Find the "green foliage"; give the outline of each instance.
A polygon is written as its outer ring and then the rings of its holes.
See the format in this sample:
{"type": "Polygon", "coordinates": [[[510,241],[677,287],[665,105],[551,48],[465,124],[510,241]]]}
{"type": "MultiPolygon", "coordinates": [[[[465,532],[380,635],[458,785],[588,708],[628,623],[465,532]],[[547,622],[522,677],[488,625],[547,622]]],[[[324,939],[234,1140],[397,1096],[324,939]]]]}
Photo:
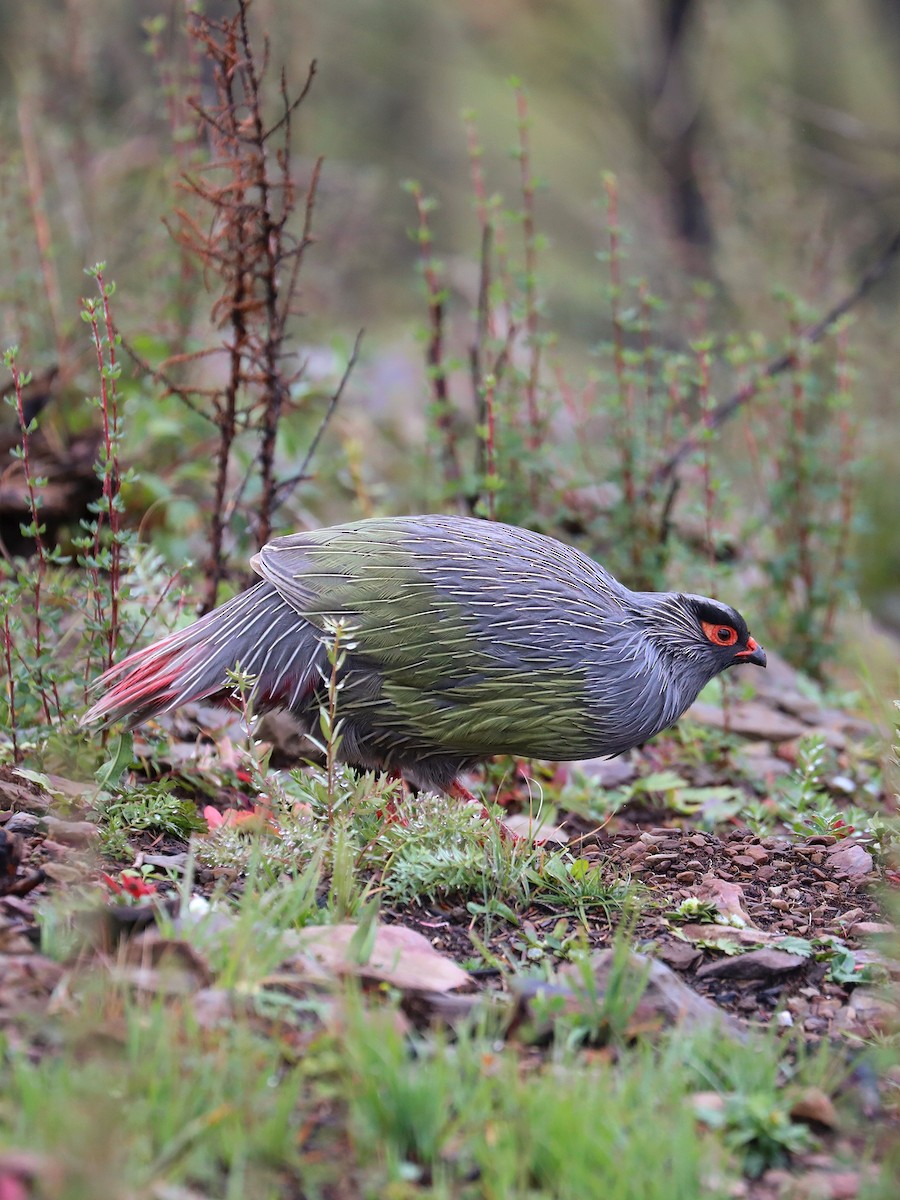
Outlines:
{"type": "Polygon", "coordinates": [[[583,858],[573,858],[566,854],[551,854],[541,859],[536,867],[527,871],[529,881],[534,885],[534,900],[552,905],[561,905],[571,909],[587,927],[589,911],[599,909],[607,916],[623,907],[630,894],[628,886],[609,864],[603,864],[583,858]]]}
{"type": "Polygon", "coordinates": [[[846,1069],[827,1044],[811,1050],[795,1046],[793,1059],[783,1053],[774,1032],[742,1041],[701,1036],[669,1044],[673,1062],[692,1073],[699,1088],[715,1092],[716,1102],[701,1101],[697,1107],[698,1116],[712,1128],[723,1132],[726,1144],[735,1152],[745,1173],[755,1178],[769,1167],[785,1163],[791,1155],[814,1146],[815,1139],[809,1127],[790,1117],[794,1102],[805,1087],[814,1086],[828,1094],[840,1085],[846,1069]]]}
{"type": "Polygon", "coordinates": [[[217,1030],[215,1038],[205,1037],[189,1006],[138,1005],[95,988],[79,996],[83,1026],[91,1029],[90,1002],[96,1002],[100,1013],[122,1012],[121,1040],[104,1055],[91,1055],[86,1062],[76,1040],[37,1064],[21,1053],[9,1053],[0,1064],[0,1146],[30,1149],[64,1165],[65,1195],[73,1200],[121,1195],[123,1188],[137,1192],[152,1189],[161,1177],[224,1194],[273,1195],[279,1172],[296,1166],[295,1115],[309,1066],[286,1071],[279,1043],[254,1032],[246,1023],[228,1023],[217,1030]]]}
{"type": "Polygon", "coordinates": [[[185,839],[193,832],[207,829],[206,825],[198,813],[193,801],[175,794],[175,783],[165,780],[136,788],[132,788],[111,796],[101,797],[100,810],[110,834],[146,832],[162,833],[185,839]]]}

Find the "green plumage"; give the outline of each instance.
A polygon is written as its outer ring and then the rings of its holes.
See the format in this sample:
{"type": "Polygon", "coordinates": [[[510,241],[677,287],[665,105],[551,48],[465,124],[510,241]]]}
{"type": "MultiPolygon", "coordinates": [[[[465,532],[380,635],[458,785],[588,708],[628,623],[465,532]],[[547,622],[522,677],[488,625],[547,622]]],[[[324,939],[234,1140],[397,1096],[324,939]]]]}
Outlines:
{"type": "Polygon", "coordinates": [[[254,564],[304,618],[325,633],[329,621],[344,619],[358,648],[341,697],[342,715],[378,728],[381,740],[414,744],[423,757],[436,747],[473,759],[492,753],[501,726],[507,753],[536,755],[536,723],[540,726],[540,751],[579,757],[591,745],[591,731],[584,720],[586,668],[554,656],[551,649],[530,641],[527,573],[535,569],[518,554],[514,559],[520,582],[518,632],[503,617],[511,607],[496,598],[494,619],[485,627],[473,605],[466,605],[473,575],[484,581],[487,567],[480,542],[461,555],[422,542],[398,542],[396,520],[374,521],[275,540],[263,551],[254,564]],[[516,666],[503,664],[500,653],[502,631],[519,646],[516,666]]]}

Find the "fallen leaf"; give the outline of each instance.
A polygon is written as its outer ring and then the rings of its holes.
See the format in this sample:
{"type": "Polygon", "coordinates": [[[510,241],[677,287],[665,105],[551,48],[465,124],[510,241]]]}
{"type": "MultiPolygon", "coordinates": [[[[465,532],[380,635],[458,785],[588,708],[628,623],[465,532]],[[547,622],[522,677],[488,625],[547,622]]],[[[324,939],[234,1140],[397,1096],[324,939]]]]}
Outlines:
{"type": "Polygon", "coordinates": [[[701,899],[714,901],[720,914],[744,926],[752,926],[752,921],[743,908],[744,894],[742,886],[721,879],[708,872],[702,879],[696,895],[701,899]]]}
{"type": "Polygon", "coordinates": [[[778,939],[781,935],[752,928],[741,928],[711,923],[697,924],[689,923],[678,927],[677,933],[691,942],[715,943],[721,941],[727,941],[753,947],[778,939]]]}
{"type": "Polygon", "coordinates": [[[470,983],[470,975],[451,960],[440,954],[422,934],[399,925],[381,925],[376,927],[372,947],[365,963],[354,962],[351,944],[359,929],[356,924],[344,923],[330,926],[308,926],[296,932],[296,939],[301,949],[312,956],[320,965],[339,975],[350,974],[391,984],[402,989],[444,992],[470,983]]]}
{"type": "Polygon", "coordinates": [[[502,829],[510,833],[515,837],[532,842],[537,845],[549,843],[563,845],[569,842],[569,835],[563,828],[549,823],[543,823],[526,812],[503,817],[501,824],[502,829]]]}
{"type": "Polygon", "coordinates": [[[833,1129],[837,1128],[839,1123],[837,1113],[829,1096],[818,1087],[807,1087],[794,1102],[790,1110],[790,1114],[794,1119],[809,1122],[815,1122],[833,1129]]]}

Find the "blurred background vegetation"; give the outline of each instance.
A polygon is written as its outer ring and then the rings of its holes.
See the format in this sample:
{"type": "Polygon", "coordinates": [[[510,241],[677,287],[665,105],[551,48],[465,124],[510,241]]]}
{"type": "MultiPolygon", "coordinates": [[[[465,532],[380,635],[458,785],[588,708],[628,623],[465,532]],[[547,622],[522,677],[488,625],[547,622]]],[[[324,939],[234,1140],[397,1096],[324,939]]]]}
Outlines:
{"type": "MultiPolygon", "coordinates": [[[[297,92],[314,57],[318,75],[295,119],[294,176],[302,192],[320,154],[325,158],[301,284],[302,309],[288,329],[305,369],[277,443],[285,476],[305,454],[361,326],[366,329],[361,356],[305,479],[277,513],[278,527],[310,525],[382,511],[416,511],[471,499],[484,511],[484,480],[448,488],[434,434],[433,382],[424,366],[429,308],[420,276],[423,256],[439,273],[446,339],[445,366],[463,454],[477,466],[485,437],[467,366],[475,332],[482,248],[471,146],[502,231],[496,310],[528,324],[530,282],[539,329],[523,341],[523,352],[541,346],[542,442],[529,446],[515,417],[513,372],[498,417],[498,515],[576,539],[634,581],[717,589],[725,572],[739,576],[721,591],[740,602],[794,659],[810,657],[840,608],[848,641],[882,669],[884,643],[853,600],[857,593],[885,627],[900,630],[896,317],[900,272],[888,270],[836,337],[804,358],[788,379],[763,387],[717,435],[714,460],[703,446],[682,471],[678,496],[628,488],[628,454],[642,456],[657,422],[678,421],[656,440],[660,454],[785,348],[797,348],[797,333],[851,291],[900,228],[900,6],[887,0],[606,0],[461,0],[439,5],[410,0],[253,0],[253,36],[271,38],[273,106],[281,67],[297,92]],[[537,284],[514,244],[529,216],[522,189],[522,136],[535,195],[537,284]],[[662,560],[631,560],[622,549],[671,518],[679,533],[662,560]],[[418,220],[410,179],[425,199],[434,255],[411,233],[418,220]],[[620,236],[621,287],[610,282],[610,233],[620,236]],[[642,377],[649,407],[636,421],[629,406],[642,377]],[[616,358],[617,337],[633,357],[616,358]]],[[[147,0],[31,0],[0,4],[0,345],[18,344],[23,370],[59,369],[40,420],[49,443],[71,457],[93,418],[81,398],[96,391],[95,359],[78,314],[86,267],[101,259],[117,285],[115,321],[129,344],[153,365],[212,336],[204,270],[181,253],[169,231],[186,200],[176,181],[203,156],[184,96],[211,92],[208,68],[184,34],[189,4],[147,0]]],[[[142,474],[126,493],[131,518],[171,559],[202,558],[210,495],[210,430],[150,374],[127,367],[121,385],[128,402],[124,455],[142,474]]],[[[232,533],[236,552],[253,539],[239,524],[232,533]]],[[[212,16],[230,16],[233,3],[205,4],[212,16]]],[[[655,466],[648,452],[638,484],[655,466]]],[[[238,456],[232,492],[242,489],[238,456]]]]}

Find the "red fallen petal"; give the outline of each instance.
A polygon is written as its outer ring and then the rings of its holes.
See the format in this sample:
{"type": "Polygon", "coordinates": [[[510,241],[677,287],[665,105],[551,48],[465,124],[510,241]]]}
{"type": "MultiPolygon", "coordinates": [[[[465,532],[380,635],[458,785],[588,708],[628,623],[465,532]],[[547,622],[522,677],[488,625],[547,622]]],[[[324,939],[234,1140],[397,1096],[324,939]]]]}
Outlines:
{"type": "Polygon", "coordinates": [[[257,821],[261,814],[254,810],[250,811],[242,811],[230,808],[225,811],[223,823],[227,826],[236,826],[250,822],[257,821]]]}
{"type": "Polygon", "coordinates": [[[244,768],[238,768],[235,773],[238,780],[247,783],[251,782],[252,777],[249,771],[244,768]]]}
{"type": "Polygon", "coordinates": [[[221,812],[211,805],[208,805],[203,808],[202,814],[210,831],[224,824],[225,820],[221,812]]]}
{"type": "Polygon", "coordinates": [[[151,883],[149,883],[139,876],[123,871],[120,875],[120,880],[125,891],[134,898],[142,898],[147,896],[156,894],[156,886],[151,883]]]}
{"type": "Polygon", "coordinates": [[[105,873],[101,873],[100,877],[102,882],[115,894],[120,894],[124,892],[125,888],[120,882],[114,879],[109,875],[105,873]]]}

